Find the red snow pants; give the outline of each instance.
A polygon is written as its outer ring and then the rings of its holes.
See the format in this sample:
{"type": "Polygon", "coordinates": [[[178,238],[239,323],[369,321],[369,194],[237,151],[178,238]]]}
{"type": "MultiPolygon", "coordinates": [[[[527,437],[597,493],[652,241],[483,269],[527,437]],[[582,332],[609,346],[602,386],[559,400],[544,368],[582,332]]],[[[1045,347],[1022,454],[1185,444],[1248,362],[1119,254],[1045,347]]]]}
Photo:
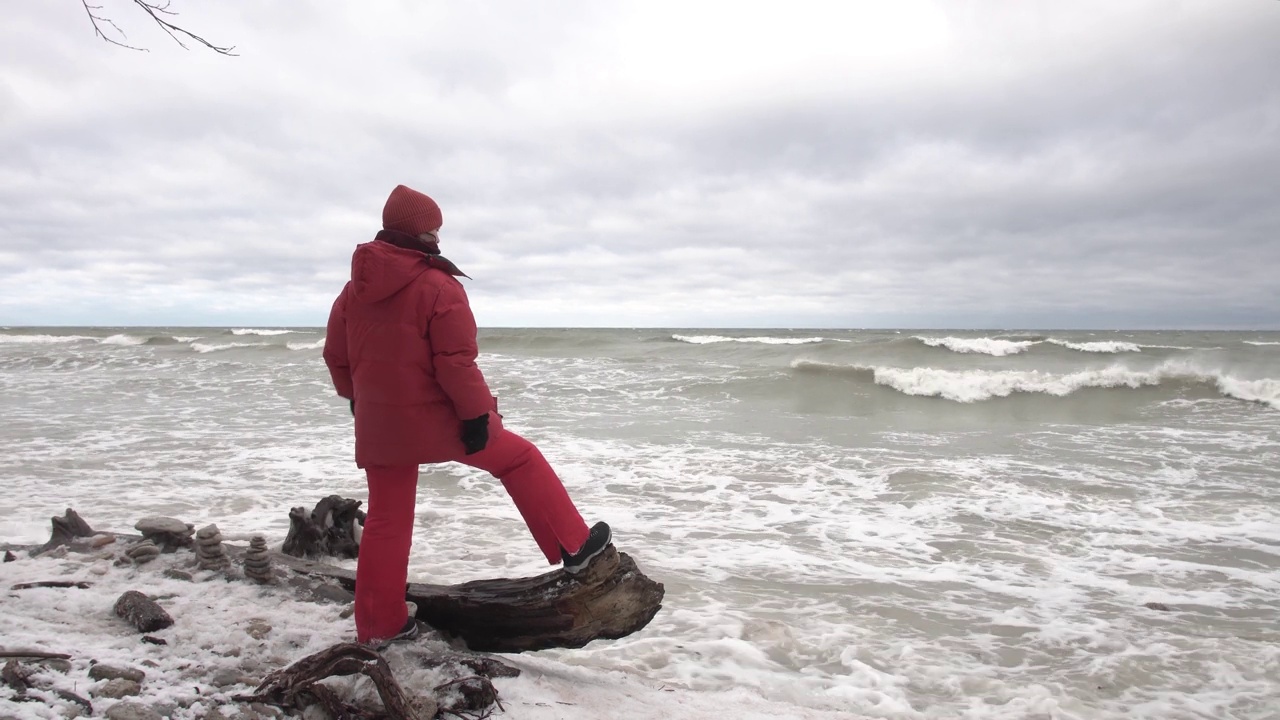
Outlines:
{"type": "MultiPolygon", "coordinates": [[[[394,467],[366,467],[369,501],[358,557],[355,594],[355,619],[358,642],[390,638],[401,630],[407,619],[405,595],[417,489],[418,465],[394,467]]],[[[480,452],[457,458],[458,462],[487,471],[499,479],[516,506],[539,547],[550,564],[561,563],[561,547],[575,553],[586,541],[589,530],[557,475],[538,449],[525,438],[500,428],[480,452]]]]}

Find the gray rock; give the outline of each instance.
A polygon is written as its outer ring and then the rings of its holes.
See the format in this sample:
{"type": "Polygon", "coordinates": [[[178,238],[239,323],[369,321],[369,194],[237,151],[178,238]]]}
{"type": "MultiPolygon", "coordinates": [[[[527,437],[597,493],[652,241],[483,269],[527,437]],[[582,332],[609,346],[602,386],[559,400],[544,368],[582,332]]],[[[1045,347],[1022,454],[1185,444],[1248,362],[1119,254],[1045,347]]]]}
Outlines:
{"type": "Polygon", "coordinates": [[[125,592],[117,601],[114,607],[115,614],[130,623],[141,632],[148,633],[172,626],[174,622],[167,612],[154,601],[137,591],[131,590],[125,592]]]}
{"type": "Polygon", "coordinates": [[[160,549],[155,543],[150,540],[143,540],[125,549],[125,555],[138,564],[144,564],[153,560],[161,553],[160,549]]]}
{"type": "Polygon", "coordinates": [[[236,668],[224,668],[215,672],[210,679],[210,683],[216,687],[223,688],[234,685],[248,685],[252,686],[257,684],[256,680],[247,676],[236,668]]]}
{"type": "Polygon", "coordinates": [[[38,664],[53,671],[63,674],[69,673],[72,669],[72,663],[68,660],[60,658],[51,658],[38,660],[38,664]]]}
{"type": "Polygon", "coordinates": [[[119,678],[130,680],[134,682],[140,683],[144,680],[146,675],[144,671],[134,668],[115,666],[103,663],[99,663],[92,666],[89,671],[89,677],[95,680],[109,680],[119,678]]]}
{"type": "Polygon", "coordinates": [[[126,701],[115,704],[106,713],[106,717],[112,720],[163,720],[163,716],[150,707],[136,702],[126,701]]]}
{"type": "Polygon", "coordinates": [[[354,601],[354,594],[339,586],[328,583],[322,583],[312,590],[313,597],[317,600],[346,604],[354,601]]]}
{"type": "Polygon", "coordinates": [[[261,640],[271,633],[273,628],[266,620],[259,618],[251,618],[248,622],[245,632],[254,639],[261,640]]]}
{"type": "Polygon", "coordinates": [[[173,568],[165,570],[162,574],[166,577],[172,579],[185,581],[189,582],[193,582],[193,574],[173,568]]]}
{"type": "Polygon", "coordinates": [[[190,528],[186,523],[173,518],[158,516],[149,516],[138,521],[135,525],[135,529],[145,535],[152,533],[160,533],[183,534],[190,532],[190,528]]]}
{"type": "Polygon", "coordinates": [[[140,683],[123,678],[115,678],[108,681],[94,693],[97,697],[114,698],[122,698],[128,696],[134,696],[139,694],[141,690],[140,683]]]}

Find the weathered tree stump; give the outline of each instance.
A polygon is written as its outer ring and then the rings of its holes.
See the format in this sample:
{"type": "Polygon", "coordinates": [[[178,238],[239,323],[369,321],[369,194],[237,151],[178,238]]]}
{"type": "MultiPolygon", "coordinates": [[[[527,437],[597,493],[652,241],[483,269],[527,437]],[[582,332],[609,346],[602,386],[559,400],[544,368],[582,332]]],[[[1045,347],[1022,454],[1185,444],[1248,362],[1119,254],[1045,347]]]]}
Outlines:
{"type": "Polygon", "coordinates": [[[94,536],[94,532],[84,520],[72,509],[68,508],[62,517],[55,516],[51,517],[52,527],[51,539],[43,545],[30,552],[33,556],[46,552],[59,546],[68,544],[77,538],[94,536]]]}
{"type": "Polygon", "coordinates": [[[142,593],[131,589],[120,596],[114,607],[115,614],[129,622],[141,632],[147,633],[173,626],[174,622],[167,612],[155,602],[142,593]]]}
{"type": "MultiPolygon", "coordinates": [[[[461,638],[471,650],[482,652],[519,652],[551,648],[579,648],[596,639],[621,639],[645,627],[661,608],[665,587],[642,574],[631,557],[611,546],[580,573],[572,576],[560,569],[533,578],[481,580],[451,586],[408,583],[406,599],[417,604],[416,617],[437,630],[461,638]]],[[[333,579],[349,589],[355,588],[355,573],[343,568],[281,556],[280,564],[299,573],[333,579]]]]}
{"type": "Polygon", "coordinates": [[[331,495],[321,500],[309,514],[304,507],[293,507],[289,513],[291,526],[282,548],[283,553],[296,557],[315,558],[326,555],[348,559],[357,558],[358,552],[355,525],[358,521],[362,526],[366,515],[359,509],[362,501],[331,495]]]}

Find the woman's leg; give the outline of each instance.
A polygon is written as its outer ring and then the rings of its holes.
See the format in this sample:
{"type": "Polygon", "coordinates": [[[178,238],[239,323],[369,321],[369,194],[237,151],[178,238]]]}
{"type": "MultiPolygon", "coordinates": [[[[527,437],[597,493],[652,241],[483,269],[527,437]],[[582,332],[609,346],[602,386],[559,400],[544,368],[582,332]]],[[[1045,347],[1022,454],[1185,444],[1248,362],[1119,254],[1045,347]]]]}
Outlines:
{"type": "Polygon", "coordinates": [[[391,638],[402,629],[407,619],[405,596],[408,564],[412,535],[418,475],[418,465],[397,467],[367,467],[366,471],[369,491],[369,504],[359,551],[356,579],[355,619],[358,642],[391,638]]]}
{"type": "Polygon", "coordinates": [[[559,564],[561,560],[561,547],[575,553],[587,539],[589,530],[557,475],[538,449],[528,440],[503,428],[493,435],[483,451],[457,459],[462,463],[487,471],[499,479],[521,514],[536,542],[550,564],[559,564]]]}

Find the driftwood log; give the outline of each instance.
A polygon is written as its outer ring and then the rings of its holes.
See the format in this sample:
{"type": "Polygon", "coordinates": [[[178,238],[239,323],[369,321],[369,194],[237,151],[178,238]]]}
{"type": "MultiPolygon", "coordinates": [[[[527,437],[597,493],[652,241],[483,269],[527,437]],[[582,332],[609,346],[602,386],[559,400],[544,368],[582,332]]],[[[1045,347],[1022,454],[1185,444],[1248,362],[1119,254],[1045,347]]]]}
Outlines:
{"type": "Polygon", "coordinates": [[[59,546],[68,544],[77,538],[87,538],[95,534],[88,524],[72,509],[68,508],[63,517],[55,516],[51,517],[52,527],[51,539],[43,545],[33,550],[31,555],[38,555],[53,549],[59,546]]]}
{"type": "MultiPolygon", "coordinates": [[[[482,652],[518,652],[552,648],[579,648],[596,639],[621,639],[645,627],[661,608],[665,587],[641,573],[634,560],[611,545],[581,573],[572,576],[559,569],[533,578],[481,580],[455,585],[407,584],[406,599],[417,604],[416,617],[437,630],[461,638],[470,650],[482,652]]],[[[311,561],[280,557],[279,562],[295,572],[332,579],[351,590],[355,587],[355,572],[311,561]]]]}
{"type": "Polygon", "coordinates": [[[331,495],[320,500],[310,513],[303,507],[294,507],[289,511],[290,527],[282,548],[283,553],[296,557],[317,558],[325,555],[353,560],[359,554],[355,528],[357,521],[362,527],[366,514],[359,509],[362,501],[331,495]]]}

